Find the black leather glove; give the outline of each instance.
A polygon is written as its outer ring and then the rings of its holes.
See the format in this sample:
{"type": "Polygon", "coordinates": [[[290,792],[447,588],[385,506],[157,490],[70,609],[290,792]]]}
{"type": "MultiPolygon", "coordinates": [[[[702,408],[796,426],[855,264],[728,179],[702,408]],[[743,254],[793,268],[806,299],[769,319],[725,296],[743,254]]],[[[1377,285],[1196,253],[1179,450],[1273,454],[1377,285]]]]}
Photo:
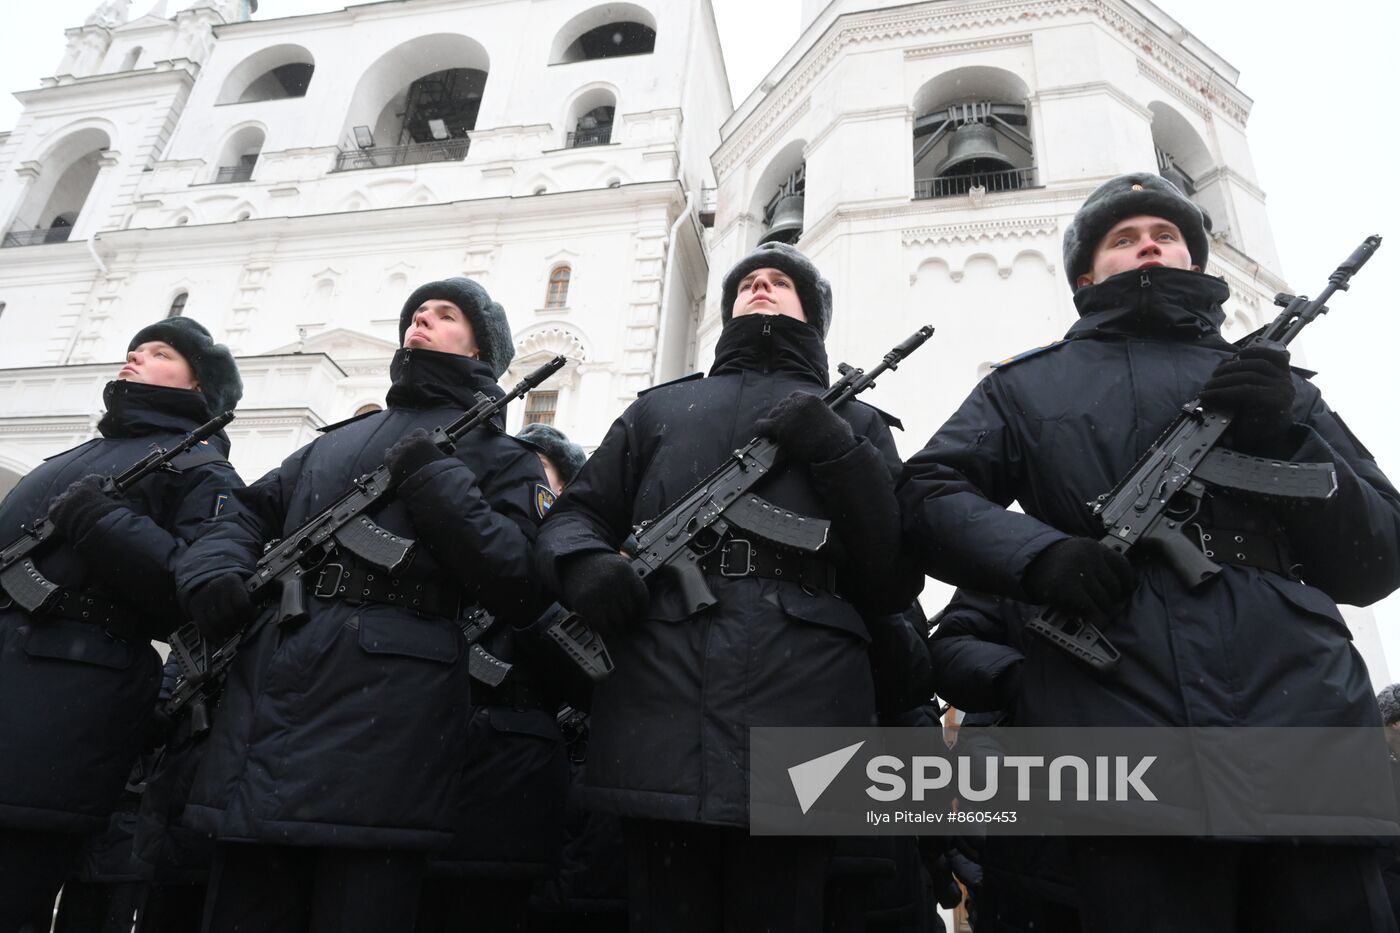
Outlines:
{"type": "Polygon", "coordinates": [[[123,507],[120,503],[102,492],[104,478],[96,474],[91,474],[74,482],[49,505],[48,517],[58,531],[69,541],[74,541],[85,535],[105,516],[123,507]]]}
{"type": "Polygon", "coordinates": [[[1102,619],[1121,606],[1136,585],[1136,573],[1127,558],[1091,538],[1077,537],[1060,541],[1046,549],[1031,562],[1024,575],[1022,586],[1032,601],[1091,620],[1102,619]]]}
{"type": "Polygon", "coordinates": [[[818,397],[809,393],[795,392],[771,409],[767,415],[755,424],[756,434],[776,440],[790,461],[806,463],[834,460],[854,448],[857,442],[849,424],[818,397]]]}
{"type": "Polygon", "coordinates": [[[605,637],[642,618],[651,599],[646,585],[631,568],[631,562],[620,554],[605,552],[592,552],[571,557],[561,565],[561,585],[564,591],[565,603],[605,637]]]}
{"type": "Polygon", "coordinates": [[[1289,366],[1290,354],[1285,350],[1268,347],[1256,347],[1243,349],[1238,356],[1221,363],[1201,390],[1200,397],[1205,407],[1234,414],[1230,435],[1236,446],[1246,452],[1264,453],[1286,433],[1293,423],[1291,411],[1296,395],[1289,366]]]}
{"type": "Polygon", "coordinates": [[[220,646],[254,619],[254,609],[243,577],[236,573],[229,572],[213,578],[194,591],[187,600],[193,623],[212,648],[220,646]]]}
{"type": "Polygon", "coordinates": [[[425,466],[448,456],[431,441],[429,432],[420,428],[412,431],[402,437],[386,451],[386,461],[396,485],[402,483],[406,478],[425,466]]]}

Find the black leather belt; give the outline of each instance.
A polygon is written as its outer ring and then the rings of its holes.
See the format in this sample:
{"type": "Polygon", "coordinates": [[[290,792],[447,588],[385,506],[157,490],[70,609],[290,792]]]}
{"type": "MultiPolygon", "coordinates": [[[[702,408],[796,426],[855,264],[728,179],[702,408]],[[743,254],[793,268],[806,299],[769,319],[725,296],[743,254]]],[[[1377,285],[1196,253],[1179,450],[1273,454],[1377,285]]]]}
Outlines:
{"type": "Polygon", "coordinates": [[[140,617],[129,607],[101,594],[78,592],[60,587],[57,598],[42,610],[42,615],[55,616],[104,628],[117,637],[125,639],[138,635],[143,629],[140,617]]]}
{"type": "Polygon", "coordinates": [[[1280,534],[1257,530],[1235,529],[1208,526],[1197,523],[1187,526],[1206,557],[1218,563],[1250,566],[1274,572],[1298,580],[1300,567],[1293,559],[1291,549],[1286,539],[1280,534]]]}
{"type": "Polygon", "coordinates": [[[353,603],[370,602],[401,607],[422,614],[454,619],[459,617],[463,603],[462,587],[428,581],[395,577],[382,570],[351,560],[329,561],[319,569],[311,594],[318,598],[330,600],[337,599],[353,603]]]}
{"type": "Polygon", "coordinates": [[[836,593],[836,569],[829,561],[815,555],[784,549],[763,541],[753,541],[738,537],[728,539],[700,561],[700,567],[705,573],[732,578],[753,576],[794,582],[810,590],[816,590],[832,594],[836,593]]]}

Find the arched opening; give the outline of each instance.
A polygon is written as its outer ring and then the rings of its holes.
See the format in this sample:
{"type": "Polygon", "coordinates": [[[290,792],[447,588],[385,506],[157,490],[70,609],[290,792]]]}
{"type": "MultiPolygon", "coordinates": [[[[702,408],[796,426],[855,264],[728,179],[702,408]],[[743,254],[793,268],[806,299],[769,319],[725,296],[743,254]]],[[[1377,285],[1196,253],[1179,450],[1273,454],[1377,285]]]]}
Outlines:
{"type": "Polygon", "coordinates": [[[180,290],[173,298],[167,313],[167,318],[173,318],[182,316],[188,301],[189,294],[187,290],[180,290]]]}
{"type": "Polygon", "coordinates": [[[257,102],[304,97],[314,73],[314,59],[309,51],[300,45],[284,44],[264,49],[250,55],[231,70],[222,87],[216,102],[220,104],[257,102]]]}
{"type": "Polygon", "coordinates": [[[256,166],[265,138],[264,129],[255,125],[248,125],[240,128],[230,135],[221,149],[214,178],[214,183],[236,183],[249,181],[256,166]]]}
{"type": "Polygon", "coordinates": [[[916,198],[935,198],[1016,190],[1036,186],[1035,155],[1029,126],[1028,87],[1018,76],[1000,69],[979,66],[959,69],[936,77],[923,85],[914,97],[913,160],[916,198]]]}
{"type": "Polygon", "coordinates": [[[428,162],[461,160],[469,150],[469,131],[475,128],[489,72],[489,60],[484,48],[477,41],[462,35],[441,34],[411,39],[377,58],[356,85],[344,130],[346,144],[337,158],[336,171],[428,162]]]}
{"type": "Polygon", "coordinates": [[[1228,237],[1231,233],[1223,222],[1228,216],[1225,197],[1213,157],[1204,141],[1185,116],[1171,106],[1158,100],[1148,104],[1153,116],[1151,127],[1158,172],[1207,212],[1216,223],[1218,232],[1228,237]]]}
{"type": "Polygon", "coordinates": [[[382,411],[384,407],[375,403],[368,403],[360,406],[354,411],[354,416],[357,417],[376,412],[382,411]]]}
{"type": "Polygon", "coordinates": [[[43,166],[40,176],[34,180],[15,216],[15,221],[3,240],[4,247],[66,242],[77,223],[102,165],[103,152],[111,145],[108,135],[100,129],[90,128],[77,131],[62,140],[40,161],[43,166]]]}
{"type": "Polygon", "coordinates": [[[609,144],[612,140],[616,110],[616,96],[612,90],[602,87],[588,89],[571,102],[566,120],[567,131],[565,142],[566,149],[609,144]]]}
{"type": "Polygon", "coordinates": [[[656,36],[656,24],[654,16],[643,7],[626,3],[616,3],[592,8],[574,17],[556,35],[551,51],[550,64],[561,64],[632,55],[648,54],[654,51],[656,36]]]}
{"type": "Polygon", "coordinates": [[[571,279],[571,267],[567,264],[561,264],[556,266],[551,270],[548,281],[547,292],[544,307],[550,309],[559,309],[567,306],[568,293],[571,279]]]}
{"type": "Polygon", "coordinates": [[[782,148],[764,170],[755,186],[750,213],[762,218],[763,230],[756,242],[761,243],[776,241],[792,244],[797,242],[804,228],[805,186],[805,140],[794,140],[782,148]]]}

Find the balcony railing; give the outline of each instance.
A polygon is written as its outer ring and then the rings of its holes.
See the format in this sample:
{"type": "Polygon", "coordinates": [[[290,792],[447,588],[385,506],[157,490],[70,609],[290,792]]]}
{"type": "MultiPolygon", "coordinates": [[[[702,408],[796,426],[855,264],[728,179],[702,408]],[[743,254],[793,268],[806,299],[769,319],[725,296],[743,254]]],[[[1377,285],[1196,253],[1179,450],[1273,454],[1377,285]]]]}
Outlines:
{"type": "Polygon", "coordinates": [[[1026,168],[943,176],[931,179],[916,179],[914,199],[933,199],[968,194],[973,187],[982,187],[987,193],[1011,191],[1036,186],[1035,166],[1026,168]]]}
{"type": "Polygon", "coordinates": [[[333,172],[449,161],[459,161],[467,155],[470,142],[469,138],[461,138],[391,147],[374,147],[365,149],[341,150],[337,155],[333,172]]]}
{"type": "Polygon", "coordinates": [[[72,232],[72,227],[55,227],[48,229],[39,229],[23,231],[13,231],[6,233],[0,243],[0,247],[15,247],[66,242],[72,232]]]}
{"type": "Polygon", "coordinates": [[[236,165],[234,166],[222,166],[217,169],[213,182],[217,184],[246,182],[250,180],[254,166],[250,165],[236,165]]]}
{"type": "Polygon", "coordinates": [[[597,128],[568,133],[566,140],[566,148],[578,148],[609,144],[612,130],[612,124],[599,124],[597,128]]]}

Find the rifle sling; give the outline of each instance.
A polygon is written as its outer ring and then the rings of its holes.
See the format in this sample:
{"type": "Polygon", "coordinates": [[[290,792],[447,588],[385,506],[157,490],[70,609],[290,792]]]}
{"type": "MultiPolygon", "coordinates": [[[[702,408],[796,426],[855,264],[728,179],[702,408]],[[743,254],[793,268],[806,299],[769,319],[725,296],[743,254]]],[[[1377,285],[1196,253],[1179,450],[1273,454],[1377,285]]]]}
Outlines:
{"type": "Polygon", "coordinates": [[[148,640],[147,627],[137,613],[128,606],[100,593],[82,593],[60,586],[56,599],[38,614],[40,618],[46,617],[57,617],[101,627],[114,637],[124,640],[148,640]]]}

